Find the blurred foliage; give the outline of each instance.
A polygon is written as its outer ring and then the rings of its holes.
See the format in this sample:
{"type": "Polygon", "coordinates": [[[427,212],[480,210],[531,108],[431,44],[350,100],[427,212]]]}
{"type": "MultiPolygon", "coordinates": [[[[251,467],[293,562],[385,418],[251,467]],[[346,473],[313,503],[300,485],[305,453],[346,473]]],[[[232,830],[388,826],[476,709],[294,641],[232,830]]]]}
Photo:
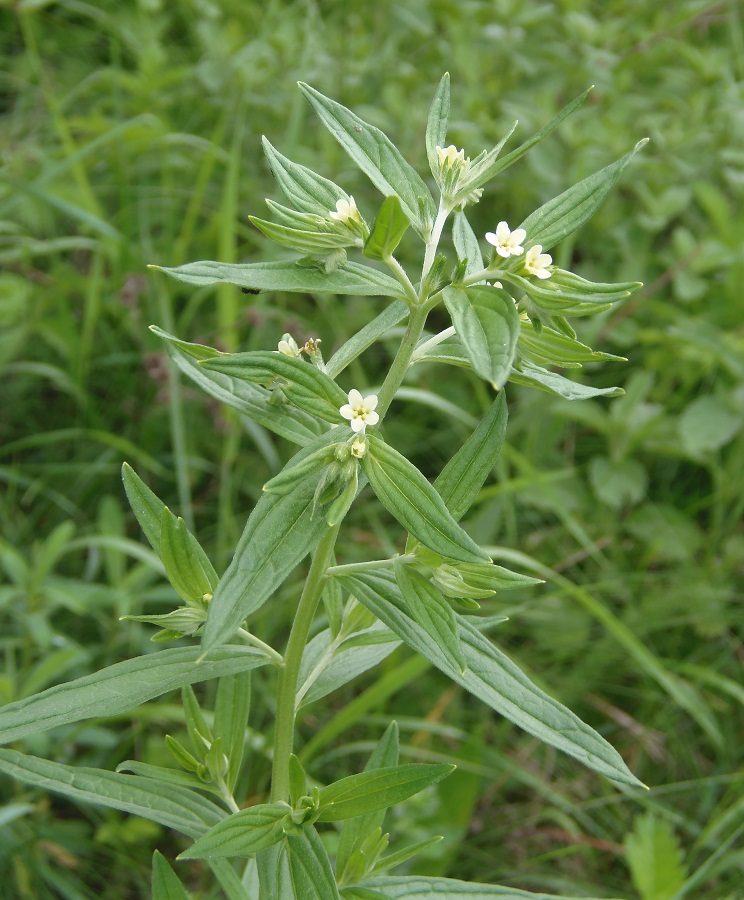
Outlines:
{"type": "MultiPolygon", "coordinates": [[[[616,745],[652,792],[632,798],[510,728],[398,650],[356,695],[347,687],[309,709],[304,724],[316,777],[353,770],[393,715],[400,720],[406,754],[458,762],[458,776],[395,813],[394,832],[408,836],[446,835],[426,870],[544,890],[666,898],[664,883],[703,900],[737,896],[743,859],[741,578],[744,567],[744,333],[740,287],[744,279],[744,29],[740,3],[681,0],[675,3],[485,0],[381,0],[374,4],[232,0],[125,0],[115,5],[65,0],[16,0],[0,7],[0,367],[3,385],[0,424],[0,606],[3,701],[11,700],[146,649],[150,632],[117,617],[169,609],[174,597],[127,510],[119,480],[120,462],[129,460],[199,535],[220,571],[266,478],[289,450],[178,381],[147,325],[228,349],[272,348],[284,331],[323,338],[326,354],[379,310],[379,301],[320,297],[244,296],[236,288],[189,290],[144,271],[148,262],[170,265],[196,259],[250,261],[278,253],[247,221],[275,191],[259,146],[263,132],[281,152],[343,184],[370,220],[372,192],[310,114],[293,82],[305,80],[386,130],[420,171],[425,171],[424,129],[431,93],[445,68],[453,83],[452,141],[472,155],[496,142],[515,117],[522,138],[546,123],[563,104],[593,82],[591,101],[488,191],[471,216],[480,233],[526,213],[648,136],[653,140],[591,223],[553,252],[556,262],[598,281],[644,280],[645,288],[618,310],[581,324],[580,339],[630,360],[589,371],[592,384],[625,386],[620,399],[572,403],[511,387],[508,444],[468,526],[480,541],[551,568],[542,590],[516,592],[483,611],[511,616],[497,636],[507,652],[616,745]]],[[[160,828],[6,785],[0,816],[2,884],[20,898],[145,896],[152,845],[178,852],[160,828]]],[[[433,365],[413,370],[411,387],[436,386],[458,415],[406,400],[389,436],[429,474],[437,473],[489,400],[480,381],[433,365]]],[[[127,756],[167,765],[162,733],[185,728],[180,706],[155,702],[120,720],[64,730],[28,748],[63,761],[114,767],[127,756]]],[[[244,797],[262,794],[270,769],[260,733],[272,727],[272,709],[255,700],[244,797]]],[[[297,573],[255,624],[262,637],[281,641],[303,573],[297,573]]],[[[367,502],[351,518],[355,542],[392,553],[384,513],[367,502]]],[[[389,356],[378,344],[349,372],[359,387],[378,384],[389,356]]],[[[194,866],[186,877],[196,895],[202,875],[194,866]]]]}

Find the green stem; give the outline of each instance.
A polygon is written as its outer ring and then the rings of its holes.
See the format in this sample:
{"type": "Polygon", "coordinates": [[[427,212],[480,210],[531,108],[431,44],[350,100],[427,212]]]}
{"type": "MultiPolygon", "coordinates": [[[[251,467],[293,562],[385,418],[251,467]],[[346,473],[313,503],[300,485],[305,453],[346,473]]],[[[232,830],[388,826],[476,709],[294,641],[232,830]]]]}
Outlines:
{"type": "Polygon", "coordinates": [[[271,798],[273,802],[289,799],[290,778],[289,762],[293,747],[298,679],[303,652],[327,576],[326,571],[331,560],[339,526],[336,525],[325,532],[317,547],[297,609],[284,657],[285,664],[280,672],[278,684],[271,798]]]}
{"type": "Polygon", "coordinates": [[[406,330],[397,354],[386,377],[378,395],[378,402],[376,410],[382,420],[404,378],[409,366],[412,356],[422,332],[426,321],[427,313],[426,309],[417,306],[411,309],[406,330]]]}
{"type": "Polygon", "coordinates": [[[326,574],[331,577],[335,577],[347,575],[372,569],[393,567],[395,564],[411,562],[416,558],[413,554],[406,554],[388,558],[355,563],[332,566],[328,568],[326,574]]]}
{"type": "Polygon", "coordinates": [[[444,225],[449,214],[450,210],[443,205],[441,201],[438,211],[432,230],[430,238],[426,245],[425,254],[422,270],[422,285],[434,261],[444,225]]]}
{"type": "Polygon", "coordinates": [[[403,287],[404,288],[409,306],[418,304],[419,300],[418,295],[407,274],[398,261],[392,256],[388,256],[383,259],[385,264],[389,267],[403,287]]]}
{"type": "Polygon", "coordinates": [[[237,633],[245,642],[262,651],[270,658],[273,663],[279,666],[283,666],[284,661],[282,656],[273,648],[243,628],[238,628],[237,633]]]}

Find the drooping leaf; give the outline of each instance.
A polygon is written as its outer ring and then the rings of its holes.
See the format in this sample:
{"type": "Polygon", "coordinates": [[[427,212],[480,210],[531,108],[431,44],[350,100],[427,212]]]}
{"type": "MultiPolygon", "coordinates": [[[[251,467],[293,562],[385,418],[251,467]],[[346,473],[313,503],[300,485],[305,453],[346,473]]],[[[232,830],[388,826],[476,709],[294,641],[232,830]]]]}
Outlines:
{"type": "Polygon", "coordinates": [[[520,329],[520,319],[513,299],[501,289],[484,285],[477,285],[464,289],[448,286],[444,291],[444,299],[457,333],[474,370],[479,376],[490,382],[494,389],[500,390],[508,379],[515,356],[520,329]]]}
{"type": "Polygon", "coordinates": [[[447,71],[440,81],[433,99],[428,116],[426,132],[426,144],[427,156],[431,172],[436,178],[439,168],[439,163],[436,148],[445,146],[449,118],[450,104],[450,77],[447,71]]]}
{"type": "Polygon", "coordinates": [[[48,689],[32,696],[0,708],[0,743],[6,744],[55,727],[89,719],[121,714],[163,694],[186,685],[256,668],[269,662],[266,655],[252,648],[232,646],[222,648],[207,661],[197,664],[200,649],[189,647],[168,649],[114,664],[100,671],[48,689]]]}
{"type": "Polygon", "coordinates": [[[582,400],[602,396],[613,397],[622,395],[624,391],[621,387],[599,388],[573,381],[559,374],[523,360],[518,368],[513,369],[509,380],[514,383],[537,388],[551,394],[570,400],[582,400]]]}
{"type": "Polygon", "coordinates": [[[282,821],[292,810],[287,803],[279,802],[248,807],[223,819],[203,835],[189,848],[180,855],[179,859],[242,857],[250,856],[279,842],[284,836],[282,821]]]}
{"type": "Polygon", "coordinates": [[[383,260],[391,257],[410,224],[402,208],[399,198],[394,193],[386,197],[377,215],[369,236],[364,247],[364,255],[372,259],[383,260]]]}
{"type": "Polygon", "coordinates": [[[419,234],[425,234],[436,214],[436,208],[428,187],[382,131],[364,121],[340,104],[328,98],[308,85],[300,83],[300,89],[309,101],[325,126],[351,158],[385,196],[396,194],[400,199],[404,213],[419,234]],[[422,206],[425,211],[425,220],[421,214],[422,206]]]}
{"type": "Polygon", "coordinates": [[[151,884],[152,900],[189,900],[188,896],[176,874],[167,861],[158,850],[154,850],[152,865],[152,879],[151,884]]]}
{"type": "Polygon", "coordinates": [[[395,568],[397,585],[412,617],[438,646],[452,667],[464,671],[466,666],[460,643],[458,628],[453,609],[435,586],[415,570],[410,567],[400,565],[395,568]]]}
{"type": "Polygon", "coordinates": [[[524,673],[463,617],[457,615],[461,644],[467,667],[464,673],[452,666],[439,647],[408,613],[393,576],[386,570],[372,570],[340,577],[345,587],[410,646],[474,695],[526,731],[548,744],[574,757],[590,768],[610,778],[636,787],[642,785],[631,773],[618,753],[604,739],[569,710],[532,683],[524,673]]]}
{"type": "Polygon", "coordinates": [[[362,461],[363,469],[375,493],[386,508],[408,532],[436,553],[459,560],[471,562],[491,561],[489,557],[456,523],[436,490],[413,464],[375,435],[369,435],[369,449],[362,461]]]}

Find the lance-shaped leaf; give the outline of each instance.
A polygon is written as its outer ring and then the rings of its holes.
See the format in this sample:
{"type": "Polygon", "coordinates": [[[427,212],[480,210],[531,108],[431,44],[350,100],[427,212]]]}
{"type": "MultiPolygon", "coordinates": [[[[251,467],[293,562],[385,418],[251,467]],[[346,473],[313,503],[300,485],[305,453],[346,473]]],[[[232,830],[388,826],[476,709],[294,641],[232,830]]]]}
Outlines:
{"type": "Polygon", "coordinates": [[[291,261],[263,262],[247,264],[232,264],[215,261],[199,261],[176,267],[149,266],[164,272],[177,280],[197,286],[207,286],[220,283],[228,283],[252,290],[297,292],[302,293],[325,293],[368,296],[404,297],[401,284],[386,274],[368,266],[350,262],[330,273],[299,265],[291,261]]]}
{"type": "Polygon", "coordinates": [[[279,224],[253,216],[249,216],[250,222],[268,238],[278,244],[298,251],[304,254],[318,255],[337,248],[353,246],[355,242],[354,236],[350,232],[346,235],[325,231],[308,231],[279,224]]]}
{"type": "Polygon", "coordinates": [[[444,363],[469,369],[473,369],[471,363],[466,353],[461,340],[455,333],[455,328],[451,326],[432,338],[424,339],[419,345],[413,355],[411,365],[422,362],[433,362],[444,363]]]}
{"type": "Polygon", "coordinates": [[[450,774],[457,767],[447,764],[410,764],[377,769],[346,777],[320,790],[319,803],[320,812],[317,821],[322,822],[337,821],[366,814],[389,807],[419,792],[450,774]]]}
{"type": "Polygon", "coordinates": [[[455,614],[449,603],[435,586],[411,567],[398,564],[395,568],[396,580],[400,591],[408,607],[410,614],[417,623],[439,647],[448,660],[450,665],[464,672],[466,665],[461,646],[455,614]]]}
{"type": "Polygon", "coordinates": [[[75,680],[51,688],[0,708],[0,744],[6,744],[55,727],[80,721],[125,713],[154,698],[185,685],[253,669],[268,662],[265,654],[253,648],[232,646],[222,648],[207,661],[196,664],[200,649],[191,647],[168,649],[121,662],[75,680]]]}
{"type": "Polygon", "coordinates": [[[282,821],[292,811],[287,803],[262,804],[246,808],[225,818],[204,834],[189,848],[180,855],[178,859],[214,858],[240,856],[250,856],[279,842],[284,836],[282,821]]]}
{"type": "Polygon", "coordinates": [[[293,162],[278,152],[264,136],[262,140],[267,160],[280,188],[289,201],[296,209],[326,217],[329,211],[335,211],[338,199],[350,200],[349,195],[333,182],[319,175],[308,168],[293,162]]]}
{"type": "Polygon", "coordinates": [[[385,196],[395,194],[399,197],[405,215],[419,234],[427,233],[436,213],[436,207],[427,186],[385,134],[375,127],[370,125],[340,104],[328,98],[308,85],[300,83],[300,88],[313,107],[325,126],[359,167],[385,196]]]}
{"type": "Polygon", "coordinates": [[[427,156],[431,172],[436,179],[439,171],[439,161],[436,147],[444,148],[445,144],[449,119],[450,105],[450,78],[449,73],[445,73],[439,83],[432,102],[428,116],[426,132],[426,144],[427,156]]]}
{"type": "Polygon", "coordinates": [[[251,700],[251,676],[247,673],[232,675],[219,678],[214,713],[214,736],[222,741],[228,761],[228,773],[226,779],[228,789],[233,790],[241,767],[246,743],[245,736],[251,700]]]}
{"type": "Polygon", "coordinates": [[[518,347],[520,356],[540,365],[548,364],[569,368],[579,368],[585,363],[600,361],[627,361],[625,358],[594,350],[575,339],[545,326],[538,333],[530,323],[522,323],[518,347]]]}
{"type": "Polygon", "coordinates": [[[591,769],[609,778],[637,787],[641,785],[612,746],[568,709],[539,688],[510,660],[462,616],[457,616],[461,644],[467,667],[464,674],[451,664],[441,649],[409,614],[391,573],[385,570],[372,570],[339,577],[353,595],[416,651],[476,697],[532,735],[575,758],[591,769]]]}
{"type": "Polygon", "coordinates": [[[389,900],[445,900],[592,900],[592,898],[582,898],[575,896],[535,893],[505,886],[491,885],[455,880],[450,878],[417,876],[376,876],[364,881],[360,887],[376,891],[389,900]]]}
{"type": "Polygon", "coordinates": [[[189,897],[173,869],[159,851],[155,850],[153,855],[152,866],[152,879],[151,884],[152,900],[189,900],[189,897]]]}
{"type": "Polygon", "coordinates": [[[304,444],[317,437],[326,426],[314,417],[288,403],[281,404],[274,401],[273,392],[260,386],[247,383],[215,371],[208,371],[198,364],[199,360],[210,359],[225,355],[211,348],[182,341],[152,325],[151,330],[166,341],[169,354],[180,370],[211,396],[233,408],[246,417],[297,444],[304,444]]]}
{"type": "Polygon", "coordinates": [[[467,260],[464,275],[469,276],[484,269],[484,265],[479,241],[463,212],[457,212],[454,218],[452,230],[452,236],[458,260],[467,260]]]}
{"type": "Polygon", "coordinates": [[[409,308],[402,300],[396,300],[352,337],[332,356],[326,364],[326,370],[330,377],[336,378],[340,372],[370,346],[382,337],[409,314],[409,308]]]}
{"type": "Polygon", "coordinates": [[[481,377],[490,382],[496,390],[501,389],[508,379],[515,356],[520,327],[519,315],[513,300],[505,291],[494,287],[478,285],[464,289],[449,287],[444,290],[444,300],[474,371],[481,377]]]}
{"type": "Polygon", "coordinates": [[[542,308],[564,312],[578,305],[597,304],[596,313],[613,303],[626,299],[641,287],[642,283],[636,282],[609,284],[591,282],[571,272],[558,268],[553,268],[549,279],[528,278],[511,272],[503,274],[504,280],[508,280],[523,290],[542,308]]]}
{"type": "Polygon", "coordinates": [[[262,897],[286,900],[341,900],[327,853],[317,832],[312,826],[305,826],[299,835],[286,837],[278,844],[258,854],[257,858],[262,897]]]}
{"type": "Polygon", "coordinates": [[[517,122],[513,124],[505,137],[493,150],[474,161],[466,177],[461,183],[455,201],[464,200],[470,192],[486,183],[507,167],[515,162],[546,137],[566,118],[570,115],[583,103],[591,88],[589,88],[560,111],[555,118],[542,129],[506,156],[499,158],[499,154],[505,142],[515,129],[517,122]]]}
{"type": "Polygon", "coordinates": [[[501,566],[463,563],[445,563],[434,571],[434,579],[447,596],[476,598],[490,596],[501,590],[514,589],[544,583],[539,579],[514,572],[501,566]]]}
{"type": "Polygon", "coordinates": [[[409,221],[402,208],[399,198],[394,194],[390,194],[383,202],[378,213],[369,236],[364,247],[364,255],[372,259],[383,260],[391,257],[409,226],[409,221]]]}
{"type": "Polygon", "coordinates": [[[188,603],[195,605],[201,604],[205,595],[211,595],[217,584],[217,579],[211,565],[205,566],[202,561],[202,555],[194,551],[192,544],[193,537],[188,530],[183,519],[175,516],[166,508],[161,517],[160,555],[170,582],[181,597],[188,603]]]}
{"type": "Polygon", "coordinates": [[[221,808],[193,791],[170,784],[162,784],[151,779],[80,766],[70,766],[49,761],[8,749],[0,749],[0,773],[29,785],[66,796],[76,802],[88,803],[116,809],[148,819],[192,837],[197,837],[222,819],[225,814],[221,808]]]}
{"type": "Polygon", "coordinates": [[[569,400],[580,400],[594,398],[600,396],[613,397],[623,395],[624,391],[621,387],[598,388],[570,380],[559,374],[523,360],[518,368],[512,370],[510,381],[527,386],[534,387],[556,396],[562,397],[569,400]]]}
{"type": "Polygon", "coordinates": [[[275,476],[264,484],[263,490],[268,493],[283,495],[292,492],[297,485],[322,469],[333,461],[336,447],[340,445],[333,444],[321,448],[295,463],[291,461],[275,476]]]}
{"type": "Polygon", "coordinates": [[[385,507],[400,523],[406,530],[428,548],[444,556],[468,562],[491,561],[486,553],[457,525],[437,491],[413,464],[375,435],[369,435],[369,449],[362,461],[363,469],[375,493],[385,507]]]}
{"type": "MultiPolygon", "coordinates": [[[[250,515],[231,562],[218,585],[211,602],[202,642],[204,652],[210,651],[229,639],[247,616],[256,611],[281,584],[293,569],[315,545],[327,526],[321,515],[313,518],[314,494],[319,475],[310,477],[289,494],[282,496],[264,493],[250,515]]],[[[338,440],[331,431],[301,450],[289,463],[297,462],[324,446],[338,440]]]]}
{"type": "Polygon", "coordinates": [[[253,351],[222,356],[203,361],[201,367],[211,371],[217,371],[243,381],[271,386],[276,383],[289,400],[309,414],[317,416],[333,423],[339,423],[343,421],[338,409],[347,402],[347,396],[335,382],[309,362],[274,351],[253,351]]]}
{"type": "Polygon", "coordinates": [[[648,138],[638,142],[630,152],[615,162],[586,178],[542,206],[530,215],[519,227],[526,231],[528,246],[539,244],[546,251],[579,228],[593,216],[624,169],[636,153],[646,144],[648,138]]]}

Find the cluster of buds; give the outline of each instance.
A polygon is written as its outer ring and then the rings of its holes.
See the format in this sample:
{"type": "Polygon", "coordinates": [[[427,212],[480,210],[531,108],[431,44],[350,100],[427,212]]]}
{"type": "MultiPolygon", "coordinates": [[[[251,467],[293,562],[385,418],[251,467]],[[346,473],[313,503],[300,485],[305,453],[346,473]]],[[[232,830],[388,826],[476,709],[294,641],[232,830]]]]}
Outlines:
{"type": "Polygon", "coordinates": [[[359,211],[353,196],[350,195],[348,199],[340,198],[336,203],[336,209],[328,212],[329,218],[343,225],[364,243],[369,235],[369,229],[362,217],[359,211]]]}
{"type": "Polygon", "coordinates": [[[548,279],[551,274],[547,267],[552,264],[552,256],[542,253],[542,245],[537,244],[531,247],[525,252],[523,244],[527,236],[526,231],[521,228],[511,230],[506,221],[500,221],[497,226],[495,232],[485,233],[486,240],[495,248],[494,252],[506,260],[512,256],[520,256],[524,253],[523,270],[525,274],[532,275],[540,279],[548,279]]]}
{"type": "MultiPolygon", "coordinates": [[[[438,162],[437,181],[440,187],[443,199],[447,202],[457,194],[459,186],[467,174],[470,167],[470,159],[465,157],[464,149],[457,149],[453,144],[445,148],[437,146],[436,150],[438,162]]],[[[483,192],[481,188],[475,188],[458,205],[461,210],[469,203],[475,203],[479,201],[483,192]]]]}

